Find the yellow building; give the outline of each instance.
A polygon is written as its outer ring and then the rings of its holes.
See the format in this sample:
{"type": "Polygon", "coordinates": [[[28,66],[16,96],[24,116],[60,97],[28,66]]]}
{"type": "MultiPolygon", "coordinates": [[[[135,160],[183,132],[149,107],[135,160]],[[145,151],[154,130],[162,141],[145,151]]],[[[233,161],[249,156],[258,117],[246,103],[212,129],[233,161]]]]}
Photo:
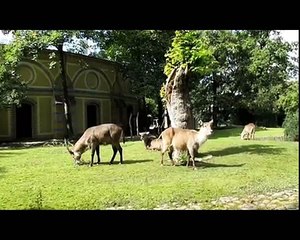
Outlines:
{"type": "MultiPolygon", "coordinates": [[[[130,113],[136,114],[138,111],[138,101],[137,97],[130,94],[130,85],[128,79],[123,79],[120,69],[120,64],[112,61],[70,53],[65,53],[68,92],[71,102],[71,111],[74,134],[80,136],[87,127],[110,122],[120,124],[127,126],[128,120],[130,113]]],[[[23,80],[28,82],[27,98],[22,103],[21,107],[12,106],[7,108],[0,109],[0,140],[4,141],[11,140],[64,138],[66,130],[62,97],[63,96],[62,85],[59,62],[53,68],[49,68],[50,64],[49,55],[52,51],[45,50],[41,53],[36,61],[25,59],[19,63],[18,72],[23,80]]]]}

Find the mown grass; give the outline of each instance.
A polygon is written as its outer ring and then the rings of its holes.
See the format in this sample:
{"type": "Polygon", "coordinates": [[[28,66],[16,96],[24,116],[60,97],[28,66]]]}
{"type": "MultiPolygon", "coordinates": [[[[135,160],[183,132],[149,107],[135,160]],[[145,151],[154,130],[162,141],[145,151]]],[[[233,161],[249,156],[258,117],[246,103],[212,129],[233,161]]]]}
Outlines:
{"type": "MultiPolygon", "coordinates": [[[[299,172],[298,143],[294,142],[272,141],[243,141],[239,139],[241,128],[233,129],[217,130],[211,138],[200,148],[200,155],[204,156],[211,154],[213,158],[198,164],[198,172],[184,166],[170,166],[170,162],[166,161],[166,166],[160,166],[160,153],[145,150],[142,141],[122,143],[124,155],[124,165],[119,164],[119,156],[118,154],[113,165],[108,164],[112,154],[111,146],[101,146],[102,164],[91,167],[87,164],[75,167],[65,147],[48,147],[9,149],[0,149],[0,209],[102,209],[119,206],[131,206],[135,209],[147,208],[151,209],[161,204],[175,202],[182,204],[193,202],[201,203],[210,209],[209,201],[224,196],[241,196],[253,193],[260,193],[298,187],[299,181],[299,172]]],[[[257,131],[256,136],[283,136],[283,129],[268,129],[257,131]]],[[[90,150],[82,156],[87,163],[90,158],[90,150]]]]}

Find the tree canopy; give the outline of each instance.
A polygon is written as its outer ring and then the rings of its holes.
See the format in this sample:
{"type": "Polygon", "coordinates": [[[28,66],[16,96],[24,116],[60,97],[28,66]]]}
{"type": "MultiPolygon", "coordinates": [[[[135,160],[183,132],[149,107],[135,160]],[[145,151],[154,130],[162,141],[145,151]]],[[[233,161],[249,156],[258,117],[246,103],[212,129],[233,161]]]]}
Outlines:
{"type": "Polygon", "coordinates": [[[299,83],[298,81],[288,82],[288,87],[284,89],[282,89],[280,96],[277,102],[277,103],[279,107],[283,108],[286,113],[294,113],[299,107],[299,83]]]}
{"type": "Polygon", "coordinates": [[[94,41],[97,42],[100,49],[99,56],[121,63],[123,66],[124,75],[131,80],[133,93],[150,98],[155,99],[159,96],[159,90],[162,83],[164,82],[165,78],[163,71],[165,64],[165,53],[171,45],[172,38],[174,35],[174,31],[152,30],[106,30],[104,31],[100,31],[93,35],[94,41]]]}
{"type": "Polygon", "coordinates": [[[279,97],[280,91],[285,85],[290,70],[295,68],[289,58],[289,54],[296,46],[283,41],[281,37],[277,31],[265,30],[248,30],[244,31],[222,30],[199,30],[195,31],[177,31],[172,44],[172,48],[167,55],[167,62],[164,73],[168,74],[173,67],[177,65],[188,65],[192,74],[190,77],[190,92],[194,113],[197,118],[209,118],[212,114],[218,121],[222,118],[227,118],[230,113],[239,108],[247,108],[256,111],[256,109],[275,107],[276,101],[279,97]]]}
{"type": "Polygon", "coordinates": [[[57,47],[68,44],[70,51],[81,53],[86,52],[87,44],[86,39],[92,39],[100,50],[93,55],[110,59],[122,63],[125,76],[131,80],[133,93],[137,95],[146,97],[148,104],[155,107],[154,101],[158,101],[161,86],[174,68],[178,67],[187,68],[189,73],[188,78],[188,84],[194,116],[199,119],[209,118],[213,115],[218,120],[222,119],[226,120],[230,114],[241,108],[247,108],[254,112],[269,111],[278,111],[277,101],[280,97],[281,106],[285,106],[283,102],[288,101],[281,97],[283,90],[287,88],[286,80],[290,77],[288,73],[298,74],[298,68],[289,56],[290,52],[298,48],[298,43],[291,44],[284,41],[278,31],[268,30],[187,30],[175,31],[153,30],[92,30],[88,31],[72,30],[13,30],[14,38],[12,43],[0,47],[0,105],[9,104],[17,104],[25,97],[26,83],[21,82],[16,73],[16,66],[22,57],[36,57],[40,49],[51,47],[57,47]]]}

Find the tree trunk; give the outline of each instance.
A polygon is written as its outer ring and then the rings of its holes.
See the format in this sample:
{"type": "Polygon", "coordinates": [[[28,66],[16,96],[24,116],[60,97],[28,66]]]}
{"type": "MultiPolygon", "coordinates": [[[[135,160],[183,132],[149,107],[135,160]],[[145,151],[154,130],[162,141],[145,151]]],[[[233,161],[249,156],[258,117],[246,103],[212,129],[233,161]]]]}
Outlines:
{"type": "Polygon", "coordinates": [[[62,85],[63,89],[63,93],[64,111],[65,120],[66,122],[67,134],[66,138],[68,139],[73,137],[74,133],[73,134],[73,129],[71,117],[70,106],[70,100],[68,95],[67,78],[65,68],[65,61],[63,51],[63,44],[59,44],[57,48],[58,48],[59,57],[61,69],[62,85]]]}
{"type": "Polygon", "coordinates": [[[215,73],[213,73],[212,86],[213,99],[212,108],[212,115],[213,123],[213,127],[217,127],[218,121],[217,117],[218,111],[219,109],[217,105],[218,105],[217,102],[217,93],[218,83],[217,78],[215,73]]]}
{"type": "Polygon", "coordinates": [[[187,128],[190,129],[194,128],[194,124],[193,117],[191,109],[189,94],[188,83],[187,72],[188,74],[188,67],[184,68],[181,67],[173,69],[166,82],[166,104],[168,112],[169,117],[171,122],[171,127],[187,128]]]}

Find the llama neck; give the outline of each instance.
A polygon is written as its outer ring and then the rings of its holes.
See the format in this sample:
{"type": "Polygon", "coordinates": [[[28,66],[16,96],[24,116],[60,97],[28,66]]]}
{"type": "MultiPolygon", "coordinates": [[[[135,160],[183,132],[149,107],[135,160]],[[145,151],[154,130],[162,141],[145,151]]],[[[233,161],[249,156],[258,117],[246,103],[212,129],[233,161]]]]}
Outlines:
{"type": "Polygon", "coordinates": [[[79,144],[75,144],[74,149],[74,151],[83,153],[87,149],[87,145],[82,143],[77,143],[79,144]]]}
{"type": "Polygon", "coordinates": [[[200,144],[198,145],[202,145],[205,141],[206,143],[207,138],[206,134],[204,134],[201,130],[201,128],[197,135],[197,142],[200,144]]]}

